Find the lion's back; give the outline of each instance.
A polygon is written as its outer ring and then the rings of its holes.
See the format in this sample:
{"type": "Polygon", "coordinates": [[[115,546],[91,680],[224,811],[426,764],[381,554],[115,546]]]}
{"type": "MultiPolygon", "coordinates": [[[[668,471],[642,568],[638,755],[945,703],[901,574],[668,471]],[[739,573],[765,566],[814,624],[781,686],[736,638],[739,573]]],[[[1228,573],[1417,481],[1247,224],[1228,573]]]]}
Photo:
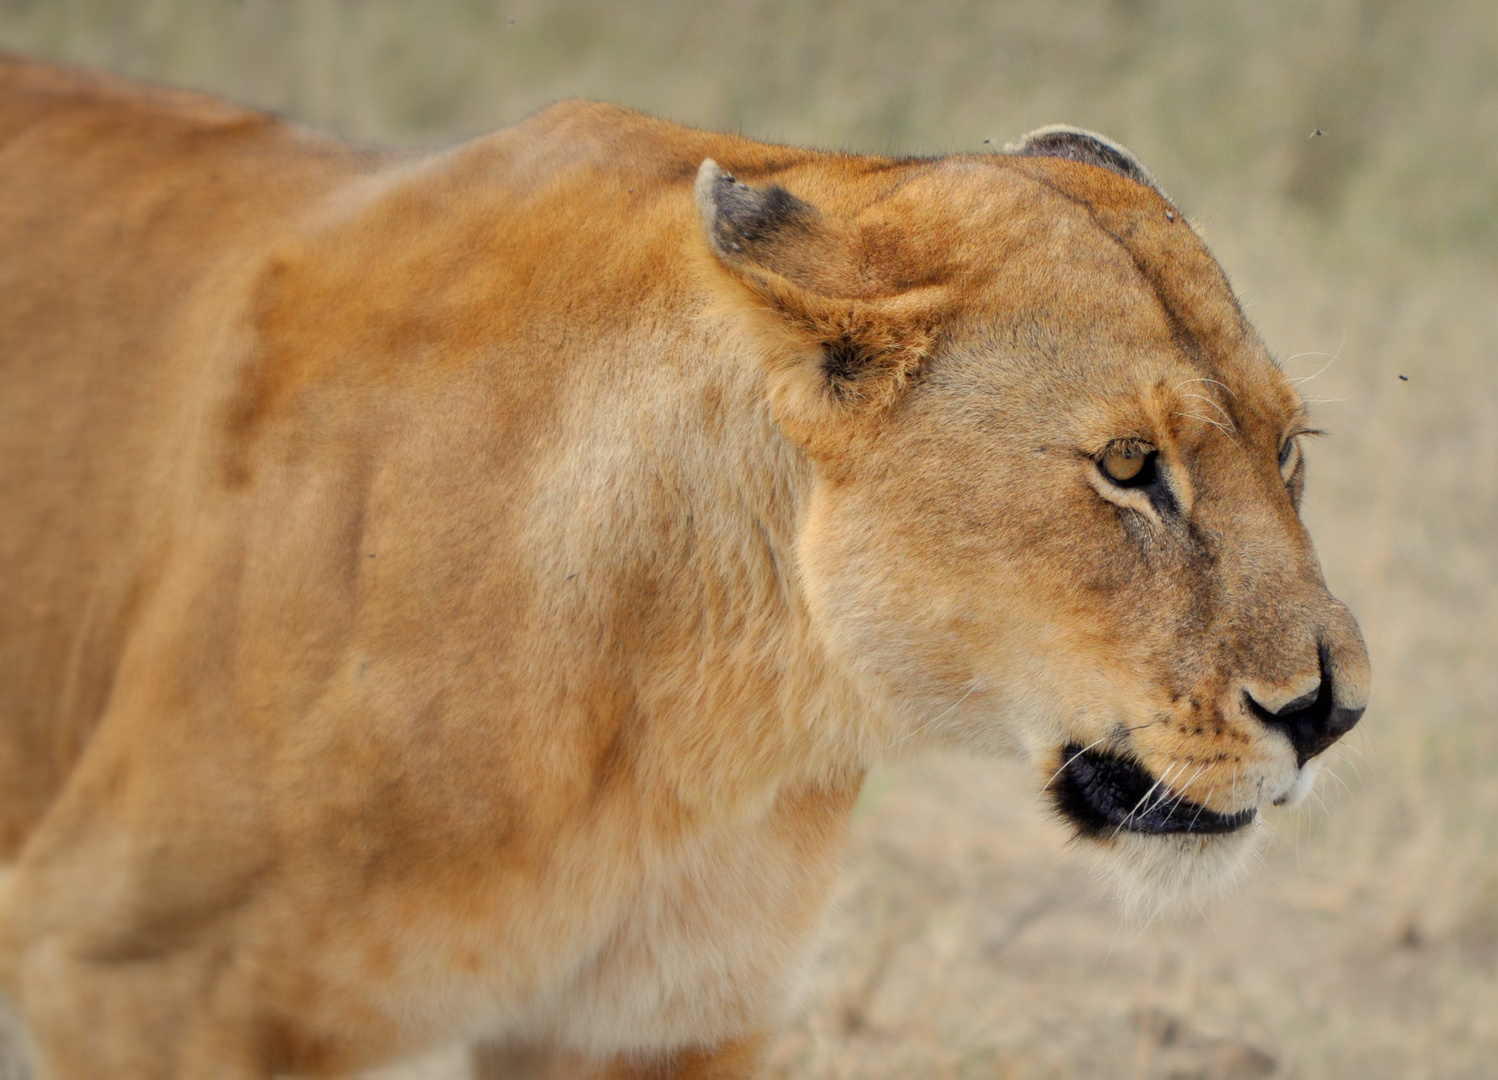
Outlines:
{"type": "MultiPolygon", "coordinates": [[[[700,162],[710,155],[753,177],[796,169],[824,156],[690,129],[612,105],[568,101],[467,145],[427,154],[385,153],[308,132],[272,116],[199,95],[13,59],[0,59],[0,410],[0,591],[0,860],[14,851],[57,793],[107,706],[122,652],[163,574],[181,567],[171,545],[200,472],[244,484],[276,434],[315,426],[334,440],[368,447],[370,418],[403,394],[426,394],[429,374],[490,397],[485,364],[504,356],[503,394],[492,394],[497,458],[541,472],[534,447],[558,443],[562,413],[578,413],[580,392],[611,415],[638,407],[608,395],[668,376],[651,358],[649,376],[577,380],[557,361],[562,352],[634,364],[666,347],[652,337],[680,319],[687,279],[682,253],[696,223],[690,192],[700,162]]],[[[276,516],[270,503],[243,512],[276,516]]]]}
{"type": "Polygon", "coordinates": [[[8,57],[0,59],[0,384],[0,596],[0,858],[13,851],[54,794],[104,706],[127,621],[144,585],[146,549],[161,542],[153,533],[152,476],[171,469],[170,449],[189,423],[195,374],[183,361],[203,354],[183,340],[197,331],[231,272],[232,255],[247,248],[331,179],[357,165],[361,152],[305,135],[272,116],[193,94],[8,57]]]}

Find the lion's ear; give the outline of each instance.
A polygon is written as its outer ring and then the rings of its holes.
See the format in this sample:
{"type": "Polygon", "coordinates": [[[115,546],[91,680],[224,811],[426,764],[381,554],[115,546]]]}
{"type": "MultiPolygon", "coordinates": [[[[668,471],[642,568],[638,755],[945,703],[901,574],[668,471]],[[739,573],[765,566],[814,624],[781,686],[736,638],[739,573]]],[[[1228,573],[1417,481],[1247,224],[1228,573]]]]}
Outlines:
{"type": "Polygon", "coordinates": [[[1017,142],[1004,146],[1005,154],[1028,157],[1051,157],[1080,162],[1107,169],[1152,189],[1165,197],[1163,192],[1150,172],[1128,149],[1097,133],[1065,125],[1051,125],[1030,132],[1017,142]]]}
{"type": "Polygon", "coordinates": [[[700,167],[694,194],[706,238],[726,287],[719,294],[742,315],[770,365],[772,398],[777,418],[793,437],[812,449],[831,446],[852,418],[869,416],[891,405],[932,352],[944,290],[930,285],[907,286],[910,276],[899,271],[898,241],[882,228],[876,238],[858,224],[837,219],[778,185],[755,187],[741,182],[708,158],[700,167]]]}
{"type": "Polygon", "coordinates": [[[772,270],[787,263],[787,256],[809,244],[821,248],[826,225],[818,209],[775,184],[760,190],[740,182],[708,158],[699,167],[694,196],[710,245],[719,258],[729,266],[759,265],[772,270]]]}

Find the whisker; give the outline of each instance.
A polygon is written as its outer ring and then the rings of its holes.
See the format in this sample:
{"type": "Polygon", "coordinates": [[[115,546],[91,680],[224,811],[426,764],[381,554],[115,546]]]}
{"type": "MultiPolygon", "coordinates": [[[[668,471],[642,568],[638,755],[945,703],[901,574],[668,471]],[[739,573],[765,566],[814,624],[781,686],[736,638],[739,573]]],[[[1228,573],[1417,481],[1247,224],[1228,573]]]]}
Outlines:
{"type": "Polygon", "coordinates": [[[1236,426],[1230,414],[1214,399],[1206,395],[1187,392],[1179,395],[1184,398],[1195,398],[1203,401],[1214,407],[1223,418],[1230,430],[1236,431],[1236,426]]]}
{"type": "Polygon", "coordinates": [[[1045,792],[1056,779],[1074,762],[1091,749],[1106,741],[1110,736],[1105,735],[1084,747],[1064,762],[1051,776],[1041,788],[1036,796],[1037,800],[1040,794],[1045,792]]]}
{"type": "MultiPolygon", "coordinates": [[[[1199,819],[1201,813],[1206,811],[1207,808],[1204,803],[1197,802],[1198,811],[1193,816],[1191,824],[1194,826],[1199,819]]],[[[1206,763],[1203,763],[1188,781],[1186,787],[1206,768],[1206,763]]],[[[1184,790],[1181,796],[1181,801],[1185,801],[1186,797],[1184,790]]]]}
{"type": "Polygon", "coordinates": [[[1183,386],[1194,383],[1201,383],[1219,386],[1223,389],[1232,397],[1236,398],[1235,392],[1226,384],[1214,379],[1202,377],[1197,377],[1183,380],[1175,385],[1173,390],[1178,391],[1183,386]]]}
{"type": "MultiPolygon", "coordinates": [[[[1367,764],[1372,768],[1372,762],[1359,746],[1357,746],[1348,740],[1344,739],[1339,744],[1344,750],[1354,752],[1367,764]]],[[[1344,753],[1344,758],[1353,769],[1356,775],[1361,779],[1362,774],[1356,763],[1346,758],[1344,753]]]]}
{"type": "Polygon", "coordinates": [[[1222,426],[1219,422],[1194,412],[1172,412],[1170,416],[1188,416],[1192,419],[1198,419],[1205,424],[1209,424],[1223,432],[1234,446],[1239,445],[1235,436],[1236,432],[1222,426]]]}
{"type": "Polygon", "coordinates": [[[955,711],[978,687],[981,681],[975,678],[971,682],[968,690],[955,702],[940,714],[924,723],[900,738],[892,742],[885,747],[887,751],[930,727],[955,711]]]}
{"type": "Polygon", "coordinates": [[[1188,799],[1187,790],[1195,780],[1206,769],[1206,763],[1200,763],[1196,770],[1177,791],[1173,807],[1178,807],[1180,804],[1188,799]]]}
{"type": "Polygon", "coordinates": [[[1323,814],[1330,814],[1331,810],[1326,801],[1324,792],[1314,787],[1310,789],[1310,794],[1316,802],[1318,807],[1323,814]]]}
{"type": "Polygon", "coordinates": [[[1345,330],[1342,339],[1336,351],[1332,353],[1317,351],[1307,351],[1295,354],[1285,359],[1282,363],[1288,363],[1301,357],[1312,356],[1328,357],[1327,363],[1311,375],[1289,380],[1290,384],[1297,387],[1320,376],[1339,359],[1341,351],[1345,347],[1347,335],[1345,330]]]}
{"type": "Polygon", "coordinates": [[[1329,766],[1322,771],[1340,786],[1342,790],[1346,792],[1349,798],[1356,798],[1355,794],[1347,783],[1334,771],[1329,766]]]}
{"type": "MultiPolygon", "coordinates": [[[[1112,835],[1115,839],[1119,834],[1133,819],[1135,813],[1139,808],[1137,804],[1134,809],[1129,812],[1114,830],[1112,835]]],[[[1187,763],[1173,763],[1161,776],[1150,790],[1150,793],[1164,781],[1165,777],[1174,773],[1178,764],[1183,770],[1187,763]]],[[[1147,798],[1149,793],[1145,793],[1147,798]]]]}
{"type": "Polygon", "coordinates": [[[1131,820],[1135,815],[1144,805],[1158,788],[1165,782],[1165,778],[1168,772],[1161,772],[1161,774],[1125,817],[1125,821],[1131,820]]]}
{"type": "Polygon", "coordinates": [[[1222,428],[1222,424],[1218,421],[1190,412],[1176,412],[1172,415],[1188,418],[1196,419],[1202,422],[1210,424],[1217,427],[1222,428]]]}

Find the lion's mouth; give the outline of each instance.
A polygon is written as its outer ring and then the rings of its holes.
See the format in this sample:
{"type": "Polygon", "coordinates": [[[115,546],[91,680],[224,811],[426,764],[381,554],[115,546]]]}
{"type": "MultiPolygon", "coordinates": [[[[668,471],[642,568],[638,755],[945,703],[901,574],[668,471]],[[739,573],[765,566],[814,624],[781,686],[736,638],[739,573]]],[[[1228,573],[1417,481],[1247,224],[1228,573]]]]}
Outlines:
{"type": "Polygon", "coordinates": [[[1196,833],[1207,834],[1234,832],[1252,821],[1257,811],[1251,808],[1232,814],[1221,814],[1184,798],[1130,759],[1070,745],[1062,750],[1064,764],[1051,786],[1057,807],[1086,837],[1122,831],[1150,834],[1196,833]]]}

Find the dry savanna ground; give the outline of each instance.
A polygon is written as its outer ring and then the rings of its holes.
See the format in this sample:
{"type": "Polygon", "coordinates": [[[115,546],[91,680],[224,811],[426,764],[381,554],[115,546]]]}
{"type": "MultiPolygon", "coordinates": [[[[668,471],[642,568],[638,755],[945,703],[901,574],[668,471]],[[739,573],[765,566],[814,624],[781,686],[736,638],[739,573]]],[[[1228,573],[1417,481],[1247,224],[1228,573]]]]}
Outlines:
{"type": "MultiPolygon", "coordinates": [[[[1272,816],[1277,837],[1245,886],[1193,916],[1128,926],[1035,800],[1033,779],[1011,764],[932,757],[896,762],[868,785],[834,912],[801,1015],[774,1050],[775,1077],[1427,1078],[1498,1077],[1498,152],[1498,11],[1489,0],[1273,0],[1231,5],[1205,0],[925,0],[743,0],[715,6],[669,0],[404,4],[323,0],[0,0],[0,45],[220,92],[362,139],[438,143],[499,126],[556,97],[581,94],[760,137],[868,150],[981,151],[1042,123],[1065,121],[1108,132],[1137,151],[1207,233],[1272,348],[1303,385],[1328,436],[1312,449],[1307,515],[1333,589],[1360,615],[1376,671],[1373,705],[1309,807],[1272,816]]],[[[462,1076],[457,1049],[381,1074],[388,1080],[462,1076]]]]}

